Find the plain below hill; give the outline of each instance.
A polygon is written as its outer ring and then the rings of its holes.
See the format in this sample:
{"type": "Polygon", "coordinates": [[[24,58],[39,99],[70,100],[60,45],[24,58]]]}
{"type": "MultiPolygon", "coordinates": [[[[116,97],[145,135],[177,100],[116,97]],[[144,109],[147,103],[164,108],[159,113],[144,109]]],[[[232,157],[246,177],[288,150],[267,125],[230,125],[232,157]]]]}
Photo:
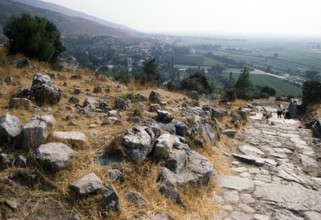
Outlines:
{"type": "Polygon", "coordinates": [[[57,26],[61,33],[63,37],[69,36],[82,35],[96,36],[97,35],[104,35],[120,37],[132,37],[137,36],[139,32],[132,30],[129,28],[108,22],[103,23],[99,18],[100,22],[94,20],[92,16],[86,16],[82,13],[70,10],[69,9],[52,4],[52,8],[50,10],[49,4],[45,7],[46,3],[39,1],[24,1],[4,0],[0,0],[0,27],[2,32],[2,27],[6,24],[7,20],[10,16],[18,16],[22,13],[29,13],[34,16],[44,17],[52,22],[57,26]],[[93,19],[88,19],[91,17],[93,19]]]}

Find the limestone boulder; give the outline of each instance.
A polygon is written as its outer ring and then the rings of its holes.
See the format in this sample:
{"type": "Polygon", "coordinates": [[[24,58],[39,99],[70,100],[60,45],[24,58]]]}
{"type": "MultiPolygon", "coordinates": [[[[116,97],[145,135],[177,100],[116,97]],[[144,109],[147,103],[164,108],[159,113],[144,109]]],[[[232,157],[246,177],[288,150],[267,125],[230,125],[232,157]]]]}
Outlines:
{"type": "Polygon", "coordinates": [[[25,148],[34,148],[39,146],[45,142],[50,134],[52,133],[53,128],[56,121],[52,115],[46,115],[44,116],[34,116],[24,127],[23,131],[23,135],[21,145],[25,148]]]}
{"type": "Polygon", "coordinates": [[[134,203],[136,207],[141,208],[147,205],[148,203],[148,202],[140,193],[133,191],[131,191],[126,194],[126,196],[128,201],[134,203]]]}
{"type": "Polygon", "coordinates": [[[145,160],[147,156],[152,150],[153,149],[152,140],[151,136],[148,134],[144,127],[140,126],[135,126],[127,131],[125,135],[122,139],[125,154],[134,162],[138,164],[140,164],[145,160]]]}
{"type": "Polygon", "coordinates": [[[151,91],[150,95],[149,96],[149,101],[152,103],[160,103],[160,102],[162,98],[162,97],[159,93],[155,91],[151,91]]]}
{"type": "Polygon", "coordinates": [[[166,168],[167,168],[174,173],[179,173],[183,171],[185,167],[185,163],[187,158],[187,155],[185,151],[184,150],[174,149],[173,149],[166,161],[166,168]]]}
{"type": "Polygon", "coordinates": [[[19,136],[23,129],[23,126],[18,118],[9,114],[5,114],[5,115],[0,117],[0,141],[3,143],[8,143],[12,141],[14,139],[19,136]]]}
{"type": "Polygon", "coordinates": [[[37,73],[33,79],[31,90],[31,94],[34,98],[37,105],[40,106],[44,106],[45,104],[54,105],[58,103],[60,101],[61,97],[61,90],[57,85],[53,83],[51,79],[48,75],[41,73],[37,73]]]}
{"type": "Polygon", "coordinates": [[[80,132],[70,132],[56,131],[58,132],[53,132],[52,136],[56,139],[60,141],[69,141],[77,143],[85,143],[87,139],[85,135],[86,134],[84,134],[80,132]]]}
{"type": "Polygon", "coordinates": [[[156,120],[162,123],[170,123],[173,119],[173,118],[172,114],[167,111],[162,110],[158,110],[157,113],[156,120]]]}
{"type": "Polygon", "coordinates": [[[184,205],[180,195],[175,185],[169,182],[165,182],[161,184],[159,188],[160,193],[165,197],[170,199],[177,203],[177,204],[184,205]]]}
{"type": "Polygon", "coordinates": [[[13,109],[17,109],[32,110],[33,106],[32,102],[29,99],[25,98],[11,98],[9,102],[9,108],[13,109]]]}
{"type": "Polygon", "coordinates": [[[115,108],[122,110],[129,111],[127,110],[132,110],[133,108],[131,101],[129,99],[119,98],[119,97],[115,99],[115,108]]]}
{"type": "Polygon", "coordinates": [[[90,173],[77,180],[70,184],[70,188],[75,191],[79,194],[82,195],[88,194],[92,194],[104,188],[105,185],[104,184],[99,177],[97,177],[94,173],[90,173]]]}
{"type": "Polygon", "coordinates": [[[157,142],[156,140],[156,144],[154,147],[153,154],[155,157],[168,158],[171,152],[172,152],[173,146],[173,137],[171,134],[167,133],[165,133],[158,137],[157,142]]]}
{"type": "Polygon", "coordinates": [[[58,171],[63,168],[67,167],[68,164],[71,159],[75,158],[78,154],[68,146],[65,144],[57,142],[58,143],[54,142],[53,143],[43,144],[38,147],[33,153],[36,159],[46,166],[47,169],[55,172],[58,171]]]}
{"type": "Polygon", "coordinates": [[[187,154],[188,159],[186,163],[186,168],[193,173],[197,175],[198,178],[200,183],[204,185],[208,185],[209,182],[211,177],[212,177],[214,169],[212,164],[207,158],[193,150],[189,150],[186,152],[187,154]]]}
{"type": "Polygon", "coordinates": [[[83,107],[87,107],[92,110],[95,110],[96,109],[97,101],[92,97],[87,97],[83,103],[83,107]]]}

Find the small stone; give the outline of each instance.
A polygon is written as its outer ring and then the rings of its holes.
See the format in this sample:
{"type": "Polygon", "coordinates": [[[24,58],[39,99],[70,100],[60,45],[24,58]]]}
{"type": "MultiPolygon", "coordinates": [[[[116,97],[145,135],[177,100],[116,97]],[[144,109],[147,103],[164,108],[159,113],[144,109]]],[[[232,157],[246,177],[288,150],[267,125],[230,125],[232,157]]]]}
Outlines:
{"type": "Polygon", "coordinates": [[[80,87],[76,87],[74,90],[74,94],[77,95],[81,94],[82,91],[80,87]]]}
{"type": "Polygon", "coordinates": [[[27,158],[22,155],[20,155],[15,159],[14,164],[15,166],[23,168],[27,166],[27,158]]]}
{"type": "Polygon", "coordinates": [[[16,209],[18,206],[18,204],[16,200],[14,199],[6,199],[5,201],[8,206],[12,209],[16,209]]]}
{"type": "Polygon", "coordinates": [[[139,193],[132,191],[127,193],[127,197],[128,201],[135,203],[135,204],[138,208],[142,208],[142,207],[146,206],[147,202],[148,203],[146,199],[139,193]]]}
{"type": "Polygon", "coordinates": [[[230,129],[224,129],[226,130],[222,131],[222,133],[231,138],[234,138],[237,133],[237,131],[230,129]]]}
{"type": "Polygon", "coordinates": [[[118,197],[117,192],[113,186],[109,185],[106,187],[106,191],[104,193],[104,198],[99,204],[102,208],[108,211],[114,211],[119,212],[121,211],[121,207],[120,206],[118,197]]]}
{"type": "Polygon", "coordinates": [[[122,172],[120,170],[116,169],[111,169],[107,171],[106,176],[107,176],[109,180],[114,181],[118,181],[123,182],[124,180],[124,176],[122,172]]]}
{"type": "Polygon", "coordinates": [[[102,91],[102,87],[101,86],[98,86],[94,87],[94,88],[93,92],[96,93],[101,93],[102,91]]]}
{"type": "Polygon", "coordinates": [[[178,204],[183,205],[183,202],[177,189],[173,184],[167,181],[167,182],[161,184],[159,190],[162,195],[167,198],[171,199],[178,204]]]}
{"type": "Polygon", "coordinates": [[[90,173],[78,180],[70,184],[70,188],[75,191],[79,194],[82,195],[86,194],[90,194],[94,193],[103,188],[104,188],[104,184],[103,183],[94,173],[90,173]]]}
{"type": "Polygon", "coordinates": [[[108,111],[108,116],[111,117],[116,117],[117,118],[119,114],[117,110],[112,110],[108,111]]]}
{"type": "Polygon", "coordinates": [[[71,96],[69,99],[69,103],[76,104],[78,104],[80,101],[78,97],[76,96],[71,96]]]}
{"type": "Polygon", "coordinates": [[[78,215],[74,215],[70,220],[81,220],[79,216],[78,215]]]}

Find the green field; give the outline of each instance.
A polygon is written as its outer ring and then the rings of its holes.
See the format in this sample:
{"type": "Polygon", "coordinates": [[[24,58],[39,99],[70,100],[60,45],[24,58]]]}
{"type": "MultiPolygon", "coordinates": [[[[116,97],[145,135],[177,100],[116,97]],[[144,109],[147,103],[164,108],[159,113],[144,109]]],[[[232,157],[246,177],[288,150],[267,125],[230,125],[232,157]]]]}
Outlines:
{"type": "MultiPolygon", "coordinates": [[[[296,97],[302,95],[302,89],[299,87],[284,81],[281,79],[272,76],[255,74],[250,74],[250,79],[252,82],[252,87],[255,88],[266,86],[268,86],[275,89],[276,91],[276,96],[294,96],[296,97]]],[[[217,89],[222,91],[223,87],[223,84],[218,80],[216,80],[217,89]]],[[[241,72],[237,71],[232,74],[235,81],[237,80],[241,72]]],[[[229,73],[227,73],[223,75],[227,80],[229,76],[229,73]]]]}

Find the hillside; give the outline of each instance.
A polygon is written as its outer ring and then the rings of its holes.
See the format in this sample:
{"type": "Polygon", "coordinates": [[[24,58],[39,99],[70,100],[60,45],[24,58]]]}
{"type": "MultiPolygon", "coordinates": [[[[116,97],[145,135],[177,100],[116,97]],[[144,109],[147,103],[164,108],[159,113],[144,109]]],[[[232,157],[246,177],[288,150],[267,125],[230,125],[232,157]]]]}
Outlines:
{"type": "MultiPolygon", "coordinates": [[[[45,17],[56,25],[60,31],[63,37],[69,36],[86,35],[90,36],[103,35],[123,37],[128,37],[132,36],[135,32],[131,30],[126,29],[122,29],[118,27],[105,25],[89,20],[80,17],[76,17],[70,16],[50,10],[35,7],[25,4],[11,0],[2,0],[0,3],[0,8],[1,12],[0,17],[0,27],[4,26],[8,18],[13,15],[18,17],[22,12],[27,12],[35,16],[41,17],[45,17]]],[[[74,13],[72,14],[78,15],[74,13]]]]}
{"type": "Polygon", "coordinates": [[[137,31],[124,25],[118,24],[101,19],[81,12],[69,9],[70,8],[63,7],[59,5],[41,1],[39,0],[13,0],[15,1],[38,8],[44,9],[57,12],[65,15],[73,17],[77,17],[92,21],[112,28],[125,30],[131,32],[133,34],[137,33],[137,31]]]}
{"type": "MultiPolygon", "coordinates": [[[[242,126],[243,122],[240,116],[224,116],[227,109],[225,105],[219,106],[217,100],[202,99],[198,101],[191,99],[183,94],[173,93],[161,89],[146,87],[133,83],[126,86],[104,76],[95,76],[91,72],[70,66],[58,73],[50,70],[46,65],[33,61],[26,67],[19,69],[9,63],[2,48],[1,55],[0,124],[0,219],[14,218],[33,219],[70,219],[74,216],[78,216],[82,219],[125,219],[140,218],[151,219],[161,216],[166,216],[171,219],[188,219],[198,216],[201,220],[212,217],[220,205],[212,201],[212,195],[218,191],[212,174],[217,173],[224,175],[230,173],[221,150],[233,148],[226,135],[222,134],[220,128],[242,126]],[[49,75],[54,85],[52,93],[45,93],[42,89],[38,95],[28,92],[36,82],[43,82],[48,80],[49,75]],[[16,138],[10,138],[4,129],[22,123],[24,131],[16,138]],[[87,188],[78,188],[79,179],[88,175],[93,179],[89,180],[87,188]],[[13,121],[19,120],[19,123],[4,123],[5,118],[12,116],[13,121]],[[59,149],[56,153],[47,151],[52,145],[59,149]],[[43,152],[46,158],[40,159],[42,147],[49,148],[43,152]],[[36,81],[34,77],[38,73],[38,77],[45,77],[36,81]],[[110,189],[114,192],[111,197],[107,195],[110,189]],[[29,139],[27,132],[29,125],[31,129],[29,139]],[[148,98],[155,91],[154,99],[148,98]]],[[[235,105],[227,111],[236,113],[239,105],[235,105]]]]}

